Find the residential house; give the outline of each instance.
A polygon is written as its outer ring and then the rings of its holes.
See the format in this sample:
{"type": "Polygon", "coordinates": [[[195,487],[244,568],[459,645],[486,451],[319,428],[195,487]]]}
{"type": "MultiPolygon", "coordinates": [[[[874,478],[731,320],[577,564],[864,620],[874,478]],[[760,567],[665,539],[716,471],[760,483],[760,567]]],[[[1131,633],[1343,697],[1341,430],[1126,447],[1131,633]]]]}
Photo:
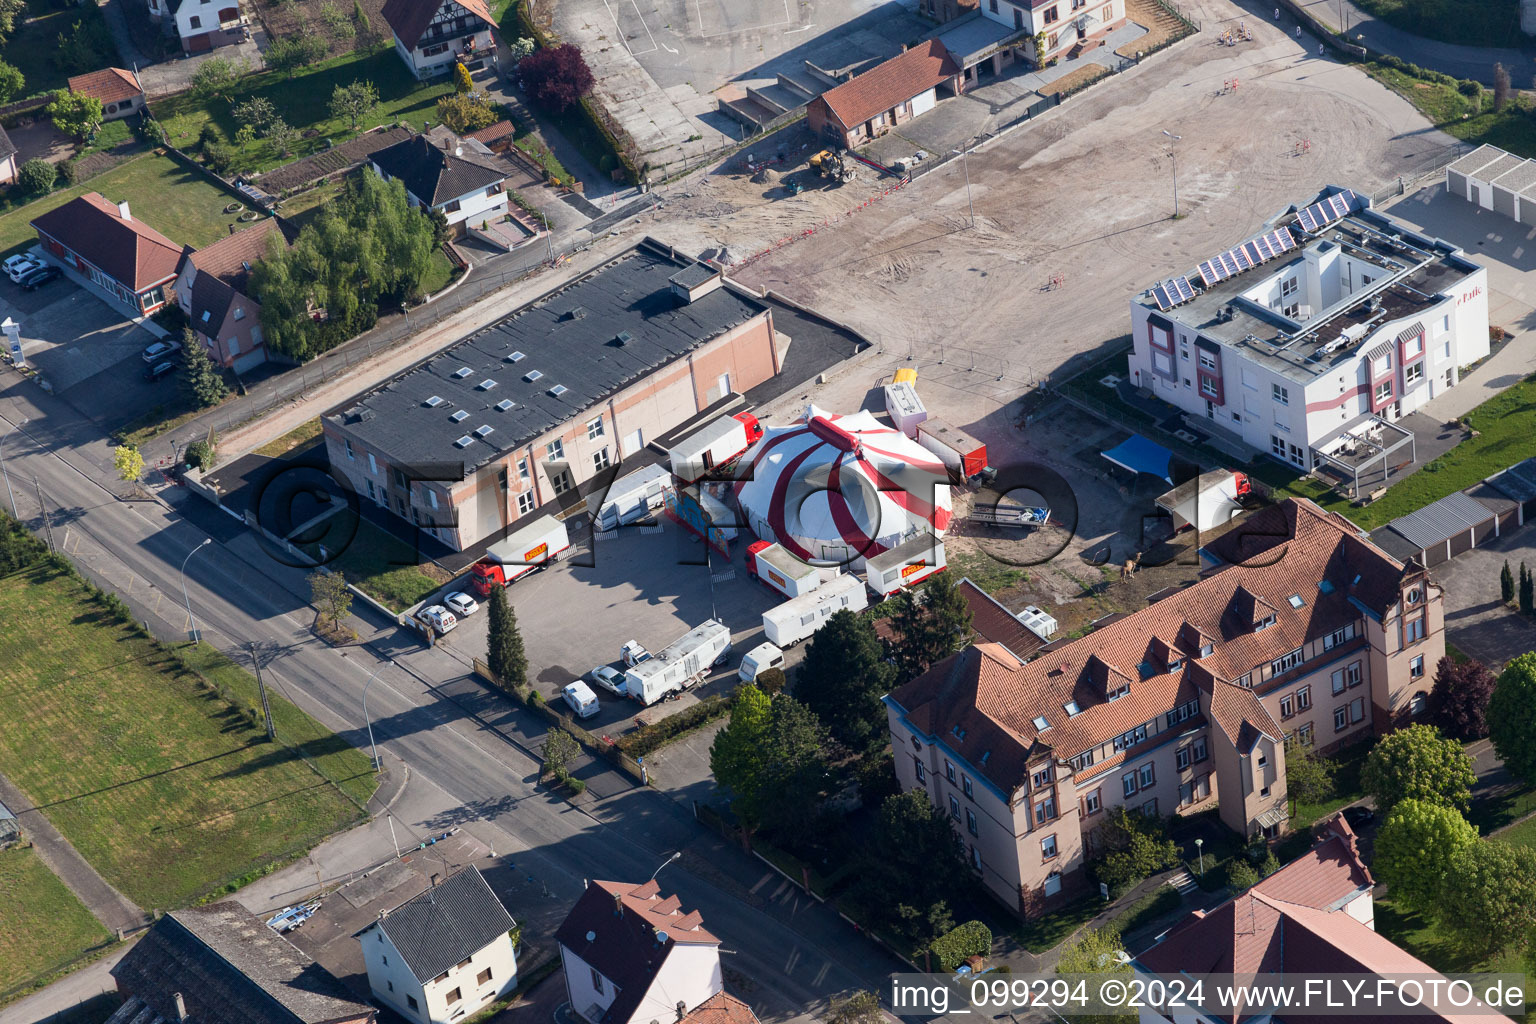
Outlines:
{"type": "Polygon", "coordinates": [[[512,932],[517,925],[476,867],[469,867],[430,887],[380,918],[356,935],[361,943],[370,989],[374,997],[409,1020],[445,1024],[475,1013],[516,986],[517,967],[512,932]]]}
{"type": "Polygon", "coordinates": [[[233,900],[172,912],[158,920],[110,971],[126,1001],[107,1024],[374,1024],[377,1011],[357,999],[318,963],[233,900]]]}
{"type": "Polygon", "coordinates": [[[0,184],[7,184],[15,181],[18,170],[18,165],[16,160],[17,148],[1,126],[0,129],[0,184]]]}
{"type": "Polygon", "coordinates": [[[81,276],[99,294],[136,317],[152,313],[168,302],[167,290],[174,281],[183,248],[132,215],[128,202],[113,203],[96,192],[89,192],[31,220],[45,253],[67,269],[81,276]]]}
{"type": "Polygon", "coordinates": [[[494,538],[551,501],[570,500],[588,486],[606,486],[603,473],[732,393],[743,393],[775,376],[781,368],[771,308],[715,271],[647,238],[600,267],[545,294],[503,318],[466,333],[465,338],[321,419],[331,465],[358,493],[460,551],[494,538]]]}
{"type": "Polygon", "coordinates": [[[1109,33],[1126,24],[1125,0],[982,0],[980,7],[983,17],[1008,29],[1013,33],[1004,41],[1014,45],[1018,55],[1039,67],[1063,57],[1074,57],[1104,44],[1109,33]]]}
{"type": "Polygon", "coordinates": [[[497,45],[494,20],[484,0],[387,0],[381,12],[393,34],[397,52],[416,78],[424,79],[448,73],[456,62],[462,63],[472,72],[494,64],[497,45]]]}
{"type": "Polygon", "coordinates": [[[146,0],[151,20],[165,25],[168,33],[173,28],[185,53],[200,53],[240,42],[246,38],[246,25],[238,0],[146,0]]]}
{"type": "Polygon", "coordinates": [[[144,92],[136,72],[114,67],[68,78],[68,86],[71,92],[95,98],[101,102],[105,119],[109,121],[123,118],[142,110],[145,102],[144,92]]]}
{"type": "Polygon", "coordinates": [[[1081,882],[1096,829],[1116,806],[1155,815],[1181,814],[1217,805],[1220,820],[1243,837],[1277,837],[1287,819],[1284,743],[1288,735],[1325,752],[1385,731],[1422,713],[1433,667],[1445,651],[1442,594],[1422,566],[1390,557],[1344,519],[1300,498],[1259,511],[1209,543],[1201,553],[1213,566],[1200,581],[1077,639],[1052,642],[1027,663],[998,644],[975,644],[885,697],[901,788],[921,790],[956,823],[973,870],[1000,902],[1026,916],[1062,903],[1081,882]]]}
{"type": "MultiPolygon", "coordinates": [[[[1440,974],[1375,931],[1370,872],[1360,858],[1351,828],[1338,814],[1318,826],[1323,837],[1309,852],[1241,894],[1209,911],[1194,911],[1131,962],[1136,975],[1150,984],[1206,974],[1255,976],[1261,986],[1269,974],[1318,977],[1322,975],[1411,976],[1427,981],[1440,974]]],[[[1341,1019],[1337,1010],[1309,1013],[1243,1005],[1226,1007],[1206,1003],[1173,1010],[1139,1009],[1139,1024],[1318,1024],[1341,1019]]],[[[1475,1021],[1508,1022],[1508,1017],[1470,1005],[1448,1014],[1406,1004],[1394,1019],[1470,1024],[1475,1021]]]]}
{"type": "Polygon", "coordinates": [[[1488,355],[1488,271],[1452,244],[1426,236],[1394,218],[1371,209],[1368,197],[1331,185],[1306,206],[1291,208],[1254,237],[1130,299],[1133,351],[1129,358],[1129,383],[1182,410],[1199,428],[1305,471],[1320,466],[1346,479],[1371,471],[1378,483],[1393,465],[1413,458],[1413,433],[1395,422],[1457,384],[1460,369],[1488,355]]]}
{"type": "Polygon", "coordinates": [[[674,1024],[756,1024],[756,1016],[746,1004],[724,991],[719,938],[704,929],[698,911],[683,912],[677,896],[662,897],[655,879],[640,884],[592,880],[557,932],[570,1008],[590,1024],[647,1024],[656,1020],[674,1024]]]}
{"type": "Polygon", "coordinates": [[[250,370],[268,359],[259,321],[260,303],[251,295],[250,278],[253,266],[269,253],[269,246],[290,246],[298,233],[287,222],[272,216],[201,249],[186,248],[180,262],[173,292],[191,327],[207,347],[214,362],[239,372],[250,370]]]}
{"type": "Polygon", "coordinates": [[[951,96],[960,92],[959,68],[941,42],[933,39],[921,43],[818,96],[807,105],[808,125],[818,136],[850,149],[883,135],[892,128],[932,109],[936,104],[940,88],[951,96]]]}
{"type": "Polygon", "coordinates": [[[463,235],[467,224],[502,218],[507,212],[506,167],[479,142],[459,140],[449,132],[432,135],[417,135],[373,153],[369,158],[372,169],[386,180],[397,179],[404,185],[411,205],[443,211],[455,235],[463,235]]]}
{"type": "Polygon", "coordinates": [[[920,0],[919,11],[941,23],[947,23],[978,9],[978,0],[920,0]]]}

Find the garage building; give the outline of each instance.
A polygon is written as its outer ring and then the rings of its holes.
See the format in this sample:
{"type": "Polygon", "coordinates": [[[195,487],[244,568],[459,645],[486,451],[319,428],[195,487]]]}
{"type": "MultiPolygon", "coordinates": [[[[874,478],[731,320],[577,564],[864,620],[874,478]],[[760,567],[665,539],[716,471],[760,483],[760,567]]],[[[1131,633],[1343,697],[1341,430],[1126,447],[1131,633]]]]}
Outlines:
{"type": "Polygon", "coordinates": [[[959,94],[961,70],[939,39],[932,39],[915,46],[817,97],[807,107],[808,124],[819,136],[846,148],[852,148],[885,134],[890,129],[932,109],[937,101],[939,88],[949,95],[959,94]]]}
{"type": "Polygon", "coordinates": [[[774,332],[773,311],[715,271],[647,238],[602,266],[484,327],[322,420],[330,463],[365,498],[422,528],[458,551],[494,537],[548,502],[581,492],[582,486],[731,393],[743,393],[779,374],[789,339],[774,332]]]}
{"type": "Polygon", "coordinates": [[[1520,158],[1491,145],[1483,145],[1473,152],[1449,165],[1446,172],[1446,184],[1449,192],[1478,206],[1504,215],[1523,224],[1536,226],[1536,161],[1520,158]]]}
{"type": "Polygon", "coordinates": [[[1491,507],[1463,492],[1457,492],[1397,519],[1371,534],[1371,541],[1400,559],[1412,558],[1427,567],[1432,567],[1484,543],[1500,534],[1500,513],[1508,508],[1491,507]]]}

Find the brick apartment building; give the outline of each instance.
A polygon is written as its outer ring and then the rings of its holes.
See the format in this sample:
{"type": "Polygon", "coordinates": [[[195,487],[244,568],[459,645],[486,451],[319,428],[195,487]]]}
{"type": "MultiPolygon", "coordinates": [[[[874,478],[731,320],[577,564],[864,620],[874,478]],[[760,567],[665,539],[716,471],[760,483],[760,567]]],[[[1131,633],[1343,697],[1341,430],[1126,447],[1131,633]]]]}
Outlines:
{"type": "Polygon", "coordinates": [[[775,376],[782,366],[771,310],[712,270],[648,239],[580,278],[571,281],[415,366],[322,421],[330,462],[363,497],[415,524],[458,551],[472,547],[642,450],[650,442],[732,393],[743,393],[775,376]]]}
{"type": "Polygon", "coordinates": [[[1353,525],[1305,500],[1292,499],[1267,509],[1212,542],[1201,552],[1213,566],[1200,582],[1079,638],[1050,644],[1025,663],[998,644],[977,644],[940,663],[885,698],[902,789],[922,789],[957,825],[973,868],[996,898],[1026,917],[1059,904],[1080,887],[1095,829],[1117,805],[1164,816],[1205,809],[1218,799],[1220,820],[1241,835],[1274,837],[1284,830],[1287,815],[1284,740],[1293,735],[1325,752],[1384,731],[1420,712],[1444,646],[1442,594],[1420,565],[1398,561],[1370,543],[1353,525]]]}

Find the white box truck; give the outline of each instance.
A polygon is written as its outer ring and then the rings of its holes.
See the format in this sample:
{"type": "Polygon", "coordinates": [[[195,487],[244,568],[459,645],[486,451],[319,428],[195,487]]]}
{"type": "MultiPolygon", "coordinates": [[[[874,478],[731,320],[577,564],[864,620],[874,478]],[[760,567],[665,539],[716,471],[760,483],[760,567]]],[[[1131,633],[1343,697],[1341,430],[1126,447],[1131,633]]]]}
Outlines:
{"type": "Polygon", "coordinates": [[[606,492],[592,495],[589,499],[589,513],[594,502],[602,502],[596,509],[593,521],[596,529],[603,532],[640,520],[652,510],[662,508],[665,502],[665,493],[670,484],[671,474],[666,466],[655,463],[615,479],[606,492]]]}
{"type": "Polygon", "coordinates": [[[671,469],[674,476],[685,485],[695,483],[717,468],[730,464],[763,436],[763,428],[752,414],[745,412],[716,420],[677,442],[668,452],[671,469]]]}
{"type": "Polygon", "coordinates": [[[786,602],[764,613],[763,620],[766,639],[781,649],[786,649],[808,638],[836,612],[845,609],[857,612],[869,607],[864,581],[850,574],[840,574],[814,591],[786,602]]]}
{"type": "Polygon", "coordinates": [[[885,404],[887,413],[898,430],[907,437],[916,439],[918,426],[928,418],[928,413],[913,384],[904,382],[886,385],[884,389],[885,404]]]}
{"type": "Polygon", "coordinates": [[[629,668],[624,675],[627,695],[648,706],[672,692],[680,692],[705,675],[712,666],[723,661],[731,650],[731,632],[723,623],[712,619],[693,629],[663,650],[629,668]]]}
{"type": "Polygon", "coordinates": [[[920,532],[892,549],[867,559],[865,568],[868,588],[878,597],[884,598],[906,587],[910,587],[946,567],[945,552],[943,542],[931,534],[920,532]]]}
{"type": "Polygon", "coordinates": [[[551,516],[542,516],[503,540],[490,545],[484,557],[470,567],[469,588],[482,600],[489,598],[493,586],[508,586],[522,576],[557,560],[559,554],[571,547],[565,524],[551,516]]]}
{"type": "Polygon", "coordinates": [[[789,598],[795,598],[811,592],[840,572],[835,568],[824,568],[813,566],[797,558],[781,545],[758,540],[748,547],[745,558],[747,571],[755,578],[789,598]]]}

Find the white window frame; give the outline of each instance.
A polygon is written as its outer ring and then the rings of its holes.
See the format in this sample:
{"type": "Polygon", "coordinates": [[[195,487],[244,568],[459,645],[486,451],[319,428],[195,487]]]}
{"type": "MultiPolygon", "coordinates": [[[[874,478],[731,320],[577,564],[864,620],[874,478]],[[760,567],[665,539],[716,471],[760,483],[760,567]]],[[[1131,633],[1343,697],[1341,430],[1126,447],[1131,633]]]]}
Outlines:
{"type": "Polygon", "coordinates": [[[1289,406],[1288,388],[1277,383],[1272,383],[1272,400],[1276,403],[1283,406],[1289,406]]]}
{"type": "Polygon", "coordinates": [[[604,427],[603,418],[600,416],[586,423],[587,435],[588,440],[594,440],[600,437],[604,436],[604,427]]]}

